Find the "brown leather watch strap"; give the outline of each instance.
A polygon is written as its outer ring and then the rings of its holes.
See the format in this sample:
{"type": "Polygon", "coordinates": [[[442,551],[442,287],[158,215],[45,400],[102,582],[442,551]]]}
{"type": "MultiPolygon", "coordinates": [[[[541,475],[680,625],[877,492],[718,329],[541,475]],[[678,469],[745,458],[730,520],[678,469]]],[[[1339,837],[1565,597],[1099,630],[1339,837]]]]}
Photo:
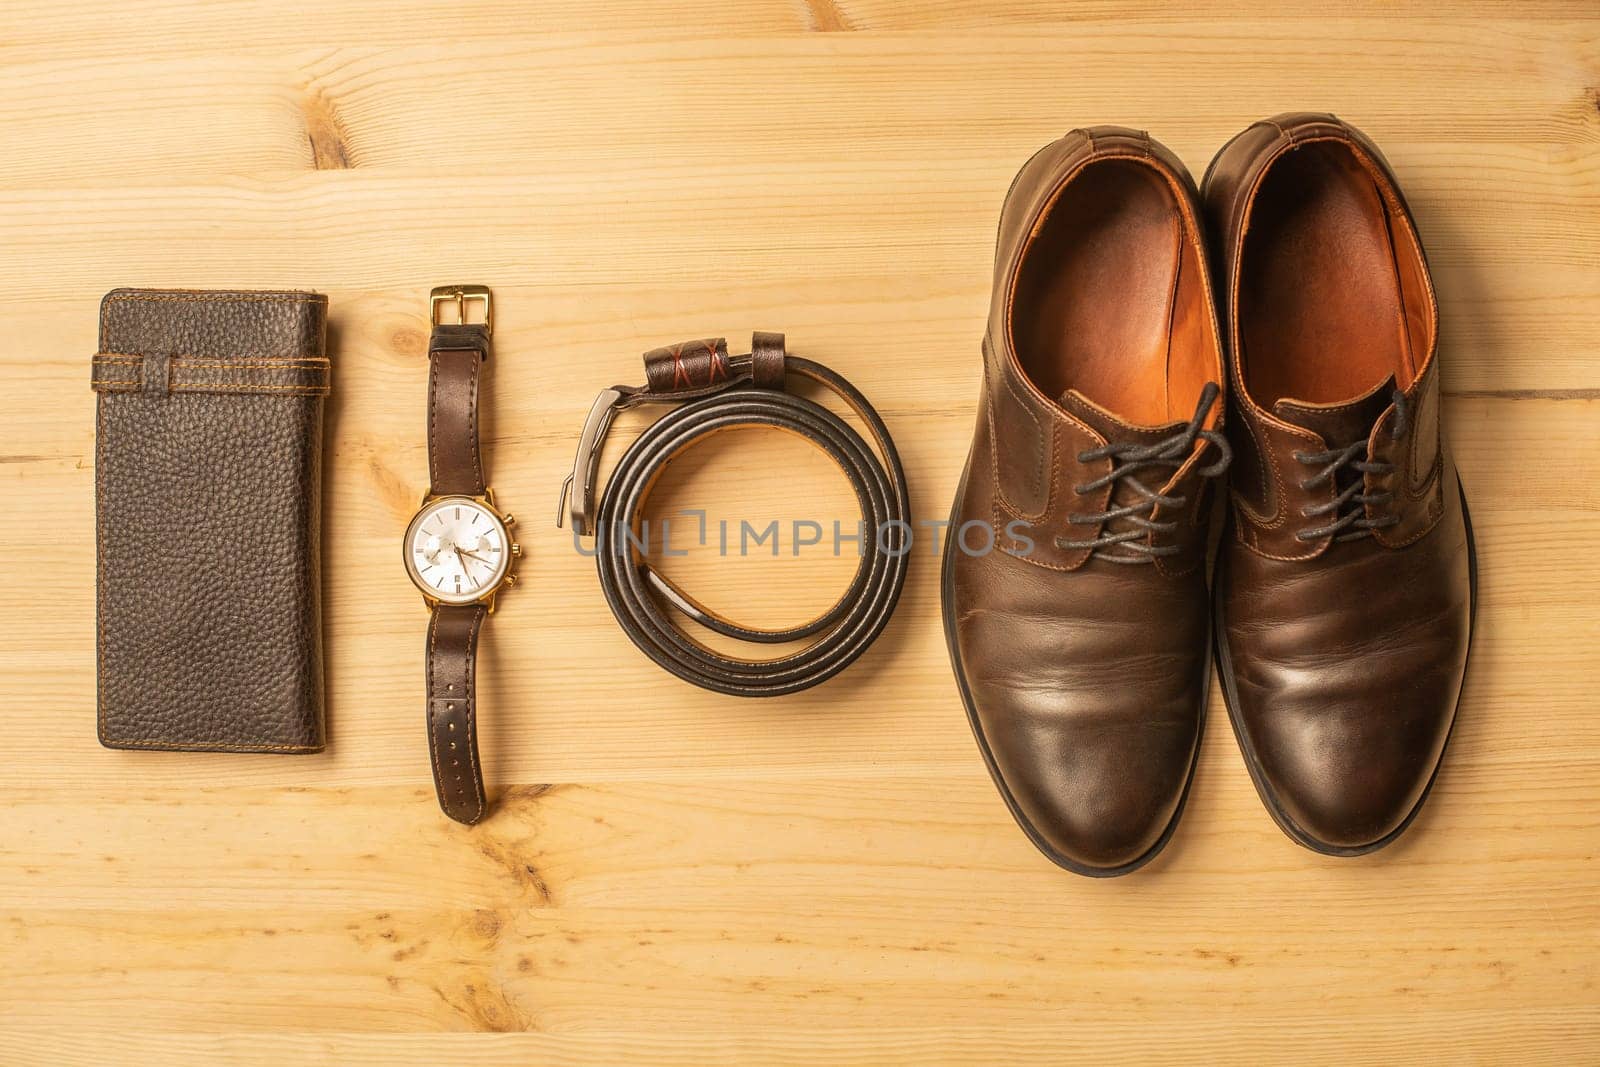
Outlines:
{"type": "Polygon", "coordinates": [[[484,324],[440,324],[433,328],[429,347],[428,434],[430,495],[483,495],[486,484],[479,442],[479,408],[481,367],[489,355],[489,328],[484,324]]]}
{"type": "Polygon", "coordinates": [[[487,807],[477,742],[475,686],[477,643],[482,624],[488,612],[484,604],[457,606],[440,604],[433,609],[427,640],[426,679],[428,733],[435,786],[441,808],[452,820],[472,826],[483,818],[487,807]]]}

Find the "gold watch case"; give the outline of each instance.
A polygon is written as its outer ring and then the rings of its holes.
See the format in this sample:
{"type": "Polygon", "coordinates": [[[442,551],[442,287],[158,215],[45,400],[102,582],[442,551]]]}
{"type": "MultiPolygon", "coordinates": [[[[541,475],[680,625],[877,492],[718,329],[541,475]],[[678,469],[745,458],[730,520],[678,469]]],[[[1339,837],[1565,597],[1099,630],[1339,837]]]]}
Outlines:
{"type": "Polygon", "coordinates": [[[512,540],[509,529],[516,523],[513,515],[499,511],[494,501],[493,491],[486,488],[484,496],[453,494],[435,496],[425,495],[418,509],[407,526],[402,543],[402,558],[408,576],[421,594],[429,610],[441,605],[485,604],[492,615],[498,593],[516,583],[515,566],[521,555],[521,546],[512,540]],[[420,525],[452,502],[475,507],[486,514],[507,548],[494,573],[481,589],[461,594],[446,593],[428,583],[418,568],[413,550],[414,541],[420,525]]]}

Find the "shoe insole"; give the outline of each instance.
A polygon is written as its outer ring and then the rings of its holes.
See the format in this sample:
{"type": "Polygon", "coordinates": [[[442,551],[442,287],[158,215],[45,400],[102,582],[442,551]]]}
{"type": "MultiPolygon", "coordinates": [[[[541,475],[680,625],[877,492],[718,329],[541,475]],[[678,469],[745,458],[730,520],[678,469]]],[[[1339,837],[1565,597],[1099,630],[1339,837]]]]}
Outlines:
{"type": "Polygon", "coordinates": [[[1388,212],[1371,175],[1342,143],[1313,143],[1291,150],[1272,164],[1259,189],[1247,227],[1241,267],[1239,310],[1242,361],[1247,388],[1256,403],[1269,409],[1282,397],[1318,404],[1341,403],[1363,395],[1392,373],[1402,384],[1411,381],[1415,371],[1388,212]]]}
{"type": "Polygon", "coordinates": [[[1162,176],[1150,167],[1132,160],[1106,160],[1091,164],[1066,185],[1027,251],[1012,302],[1012,340],[1022,368],[1044,395],[1054,398],[1073,388],[1126,422],[1157,427],[1190,416],[1199,386],[1185,396],[1169,396],[1168,368],[1175,297],[1182,260],[1179,217],[1175,195],[1162,176]]]}

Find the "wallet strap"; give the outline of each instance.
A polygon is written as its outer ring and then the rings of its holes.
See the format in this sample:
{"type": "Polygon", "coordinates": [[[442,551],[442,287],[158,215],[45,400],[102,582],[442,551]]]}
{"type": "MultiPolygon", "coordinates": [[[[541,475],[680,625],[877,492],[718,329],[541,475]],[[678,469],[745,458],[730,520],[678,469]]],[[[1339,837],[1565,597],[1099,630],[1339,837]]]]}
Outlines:
{"type": "Polygon", "coordinates": [[[483,496],[486,484],[480,450],[479,427],[481,365],[489,356],[489,328],[484,324],[468,324],[439,324],[433,328],[429,349],[428,431],[430,495],[483,496]]]}
{"type": "Polygon", "coordinates": [[[478,637],[488,609],[479,604],[462,606],[440,605],[433,609],[428,634],[426,673],[428,734],[436,793],[443,812],[455,821],[472,826],[483,818],[487,806],[477,744],[475,682],[478,637]]]}
{"type": "Polygon", "coordinates": [[[327,395],[330,390],[330,360],[323,357],[217,358],[183,354],[99,352],[93,357],[91,386],[98,393],[146,393],[163,396],[172,393],[327,395]]]}

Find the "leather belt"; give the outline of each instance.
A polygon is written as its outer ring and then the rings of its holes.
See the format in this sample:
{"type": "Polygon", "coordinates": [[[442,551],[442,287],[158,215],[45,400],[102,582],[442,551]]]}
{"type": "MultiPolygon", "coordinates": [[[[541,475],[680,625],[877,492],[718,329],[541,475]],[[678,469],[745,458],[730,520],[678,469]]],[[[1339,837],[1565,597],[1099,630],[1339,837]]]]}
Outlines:
{"type": "Polygon", "coordinates": [[[774,696],[803,690],[834,676],[861,655],[886,626],[905,583],[910,541],[908,492],[903,467],[885,424],[863,395],[841,376],[818,362],[786,355],[783,334],[756,333],[750,355],[729,357],[723,338],[693,341],[645,353],[646,386],[616,386],[599,394],[584,427],[572,473],[563,485],[558,525],[569,501],[575,535],[595,537],[598,578],[612,613],[633,643],[666,671],[705,689],[738,696],[774,696]],[[638,548],[649,495],[665,465],[710,434],[735,427],[768,427],[790,431],[817,446],[838,464],[855,491],[864,523],[861,561],[847,590],[832,608],[802,625],[774,630],[743,626],[706,608],[649,566],[638,548]],[[650,401],[680,404],[647,428],[623,454],[595,504],[595,484],[603,440],[617,411],[650,401]],[[712,649],[674,624],[664,606],[716,633],[756,645],[814,639],[798,651],[767,659],[733,658],[712,649]],[[823,405],[784,389],[790,377],[812,381],[834,392],[860,417],[878,446],[876,455],[859,433],[823,405]]]}

